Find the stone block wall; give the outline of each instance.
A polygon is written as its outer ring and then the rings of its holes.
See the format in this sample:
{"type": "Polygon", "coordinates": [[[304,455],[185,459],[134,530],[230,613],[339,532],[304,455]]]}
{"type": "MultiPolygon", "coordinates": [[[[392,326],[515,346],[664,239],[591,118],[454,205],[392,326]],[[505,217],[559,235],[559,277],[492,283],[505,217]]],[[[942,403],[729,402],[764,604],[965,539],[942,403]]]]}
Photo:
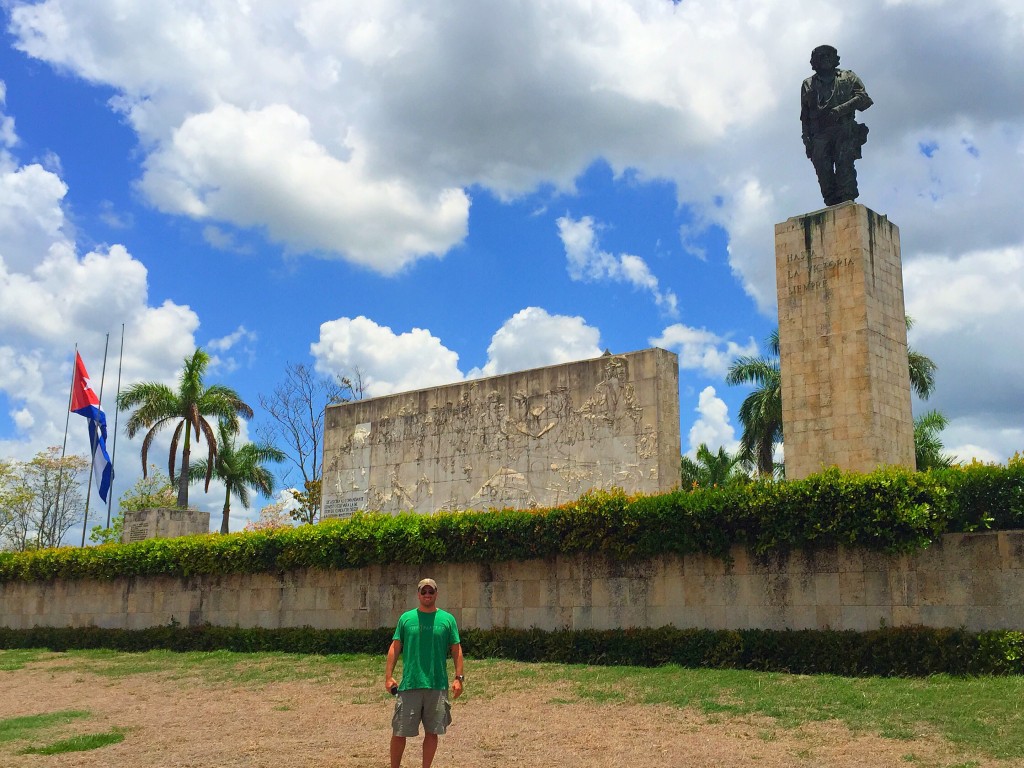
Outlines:
{"type": "Polygon", "coordinates": [[[600,557],[569,557],[509,563],[378,566],[355,570],[303,570],[289,573],[178,578],[127,578],[110,581],[67,581],[0,584],[0,626],[90,626],[135,629],[171,623],[255,627],[373,628],[393,625],[402,611],[415,606],[415,584],[426,575],[438,580],[440,606],[452,612],[463,627],[561,628],[586,629],[671,626],[717,629],[849,629],[862,631],[887,626],[965,627],[971,630],[1024,629],[1024,531],[947,535],[929,549],[914,555],[891,556],[854,549],[824,551],[766,564],[753,561],[743,548],[734,547],[732,564],[703,555],[661,557],[629,564],[600,557]]]}
{"type": "Polygon", "coordinates": [[[776,224],[776,266],[779,303],[779,329],[786,477],[797,480],[834,465],[848,471],[869,472],[884,464],[915,468],[915,459],[899,231],[888,219],[852,201],[776,224]]]}

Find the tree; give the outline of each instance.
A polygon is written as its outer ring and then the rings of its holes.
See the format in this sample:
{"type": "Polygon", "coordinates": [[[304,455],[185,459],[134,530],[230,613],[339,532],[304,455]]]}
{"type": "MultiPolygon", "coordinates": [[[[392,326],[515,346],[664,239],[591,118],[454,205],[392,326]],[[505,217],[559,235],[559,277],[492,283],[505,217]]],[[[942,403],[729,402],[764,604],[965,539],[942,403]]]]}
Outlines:
{"type": "Polygon", "coordinates": [[[59,546],[70,529],[84,519],[84,498],[80,477],[89,466],[88,460],[82,456],[72,455],[60,457],[60,447],[52,447],[39,453],[28,462],[8,462],[5,471],[4,486],[2,490],[4,509],[0,514],[4,527],[2,532],[4,547],[20,551],[59,546]]]}
{"type": "Polygon", "coordinates": [[[914,420],[914,436],[917,467],[919,471],[952,466],[955,462],[952,456],[943,453],[944,447],[939,436],[948,424],[948,419],[937,410],[931,410],[914,420]]]}
{"type": "Polygon", "coordinates": [[[289,520],[288,501],[280,501],[263,507],[260,511],[258,519],[247,523],[244,530],[249,531],[265,531],[291,527],[289,520]]]}
{"type": "Polygon", "coordinates": [[[154,465],[150,465],[150,472],[145,476],[138,478],[134,485],[122,493],[118,504],[120,512],[139,511],[147,509],[172,507],[176,505],[176,493],[173,482],[154,465]]]}
{"type": "Polygon", "coordinates": [[[302,509],[292,512],[296,520],[313,523],[320,512],[320,477],[322,469],[322,446],[325,411],[328,405],[362,399],[365,389],[361,372],[357,369],[353,375],[334,378],[318,375],[309,366],[299,363],[288,363],[284,380],[276,386],[271,395],[259,395],[259,403],[271,418],[271,424],[258,428],[257,433],[265,443],[282,446],[287,458],[302,476],[302,491],[294,491],[302,509]]]}
{"type": "Polygon", "coordinates": [[[7,545],[10,536],[14,533],[18,510],[22,509],[25,503],[27,492],[21,480],[19,463],[8,460],[0,460],[0,543],[7,545]]]}
{"type": "Polygon", "coordinates": [[[251,491],[267,496],[274,492],[275,482],[273,474],[263,465],[267,462],[282,462],[286,457],[282,451],[268,444],[247,443],[238,448],[234,445],[236,435],[229,422],[223,420],[218,423],[218,438],[216,454],[212,466],[205,460],[198,461],[190,470],[193,481],[212,475],[225,484],[225,499],[220,533],[228,534],[231,496],[235,496],[244,508],[249,508],[251,491]]]}
{"type": "MultiPolygon", "coordinates": [[[[928,399],[934,390],[935,384],[935,373],[938,366],[929,358],[908,345],[908,358],[910,379],[912,388],[917,395],[923,400],[928,399]]],[[[908,331],[913,327],[914,322],[910,315],[905,316],[906,327],[908,331]]]]}
{"type": "Polygon", "coordinates": [[[682,487],[719,487],[748,481],[749,477],[741,466],[746,463],[741,453],[730,454],[721,446],[717,453],[712,454],[705,443],[701,443],[696,452],[696,460],[685,455],[681,457],[681,479],[682,487]]]}
{"type": "Polygon", "coordinates": [[[774,476],[775,468],[774,456],[775,444],[783,441],[781,378],[779,360],[779,332],[777,328],[767,338],[769,354],[761,357],[743,356],[736,359],[729,368],[726,378],[728,385],[755,384],[755,389],[744,399],[739,412],[739,418],[743,426],[739,454],[742,459],[754,465],[760,475],[774,476]]]}
{"type": "Polygon", "coordinates": [[[157,433],[166,427],[176,423],[169,451],[168,474],[172,482],[178,482],[177,507],[184,508],[188,507],[188,490],[191,477],[190,458],[192,434],[203,437],[208,446],[208,457],[206,463],[205,489],[208,490],[213,471],[217,440],[207,416],[226,421],[234,432],[238,432],[239,418],[252,418],[253,411],[232,388],[221,385],[204,386],[203,378],[210,361],[209,355],[199,348],[189,357],[185,358],[176,391],[159,382],[140,382],[131,386],[118,397],[118,408],[123,411],[135,409],[125,424],[126,435],[131,438],[144,429],[148,430],[143,441],[141,455],[144,478],[147,473],[148,450],[157,433]],[[183,431],[181,471],[178,476],[175,472],[175,462],[183,431]]]}
{"type": "Polygon", "coordinates": [[[109,527],[99,525],[93,526],[90,530],[89,538],[90,542],[100,545],[107,544],[118,543],[122,542],[124,529],[124,518],[123,514],[117,514],[112,519],[109,527]]]}
{"type": "Polygon", "coordinates": [[[292,518],[298,522],[306,524],[314,523],[321,507],[321,492],[322,484],[320,478],[305,482],[303,491],[293,488],[287,489],[298,505],[290,509],[289,513],[292,518]]]}

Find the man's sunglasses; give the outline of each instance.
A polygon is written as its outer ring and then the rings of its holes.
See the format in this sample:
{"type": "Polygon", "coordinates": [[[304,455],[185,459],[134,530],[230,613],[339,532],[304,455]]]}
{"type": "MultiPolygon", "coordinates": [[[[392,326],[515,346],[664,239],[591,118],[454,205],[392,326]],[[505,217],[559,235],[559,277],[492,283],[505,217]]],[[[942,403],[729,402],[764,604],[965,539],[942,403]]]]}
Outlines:
{"type": "Polygon", "coordinates": [[[436,590],[430,587],[422,587],[424,588],[420,589],[420,594],[435,594],[436,590]]]}

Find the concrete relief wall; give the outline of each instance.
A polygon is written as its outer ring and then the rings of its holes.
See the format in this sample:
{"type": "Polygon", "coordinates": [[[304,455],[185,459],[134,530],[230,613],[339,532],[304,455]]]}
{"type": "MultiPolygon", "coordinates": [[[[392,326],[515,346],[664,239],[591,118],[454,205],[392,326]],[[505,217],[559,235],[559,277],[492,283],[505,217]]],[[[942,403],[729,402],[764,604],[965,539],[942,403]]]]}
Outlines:
{"type": "Polygon", "coordinates": [[[324,454],[323,517],[347,517],[360,508],[387,512],[549,507],[577,499],[588,490],[618,486],[629,492],[659,493],[677,486],[680,449],[677,355],[658,348],[640,351],[333,406],[327,409],[324,454]]]}
{"type": "Polygon", "coordinates": [[[768,566],[752,561],[743,548],[733,548],[733,564],[702,555],[657,558],[632,564],[593,557],[567,557],[523,562],[379,567],[340,571],[303,570],[292,573],[171,578],[129,578],[115,580],[0,584],[0,625],[16,628],[39,626],[90,626],[136,629],[171,623],[255,627],[373,628],[392,625],[402,611],[415,606],[415,584],[427,574],[439,582],[440,606],[452,611],[462,626],[561,629],[674,626],[716,629],[766,628],[867,630],[887,626],[965,627],[971,630],[1024,629],[1024,531],[947,535],[922,554],[895,556],[845,549],[796,556],[768,566]]]}

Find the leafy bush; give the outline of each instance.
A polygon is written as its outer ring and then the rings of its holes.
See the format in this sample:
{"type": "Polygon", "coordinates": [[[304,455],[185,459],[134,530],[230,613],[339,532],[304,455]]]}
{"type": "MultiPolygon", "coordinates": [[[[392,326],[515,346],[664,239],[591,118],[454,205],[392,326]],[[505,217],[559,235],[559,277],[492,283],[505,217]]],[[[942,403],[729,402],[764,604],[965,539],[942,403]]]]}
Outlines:
{"type": "Polygon", "coordinates": [[[300,568],[340,569],[392,564],[517,561],[577,554],[601,554],[619,560],[643,560],[659,555],[701,553],[727,559],[732,545],[744,545],[760,559],[840,545],[893,553],[919,551],[946,532],[1024,527],[1024,460],[1017,456],[1005,467],[978,464],[919,473],[889,467],[863,476],[832,469],[800,481],[761,481],[723,488],[681,490],[653,497],[629,497],[621,491],[599,491],[554,509],[445,513],[431,515],[360,513],[345,521],[325,521],[318,525],[106,545],[89,549],[63,548],[20,553],[0,553],[0,582],[163,575],[183,577],[202,574],[282,572],[300,568]]]}
{"type": "MultiPolygon", "coordinates": [[[[668,626],[650,629],[589,630],[491,629],[464,629],[461,634],[464,653],[474,658],[502,658],[522,661],[604,665],[661,666],[669,663],[691,668],[725,668],[852,676],[924,676],[934,674],[1024,674],[1024,633],[1008,631],[973,633],[962,630],[919,627],[885,628],[867,632],[820,630],[722,630],[680,629],[668,626]]],[[[208,626],[188,627],[174,625],[137,630],[38,627],[24,630],[0,629],[0,648],[46,648],[56,650],[104,648],[132,652],[160,649],[179,651],[229,650],[239,652],[269,651],[314,654],[362,653],[384,655],[393,633],[390,627],[366,630],[320,630],[307,627],[274,629],[208,626]]]]}
{"type": "Polygon", "coordinates": [[[929,473],[950,490],[951,502],[949,509],[949,531],[966,532],[990,528],[995,530],[1024,529],[1024,455],[1016,453],[1009,461],[1006,467],[974,461],[968,465],[933,470],[929,473]]]}

